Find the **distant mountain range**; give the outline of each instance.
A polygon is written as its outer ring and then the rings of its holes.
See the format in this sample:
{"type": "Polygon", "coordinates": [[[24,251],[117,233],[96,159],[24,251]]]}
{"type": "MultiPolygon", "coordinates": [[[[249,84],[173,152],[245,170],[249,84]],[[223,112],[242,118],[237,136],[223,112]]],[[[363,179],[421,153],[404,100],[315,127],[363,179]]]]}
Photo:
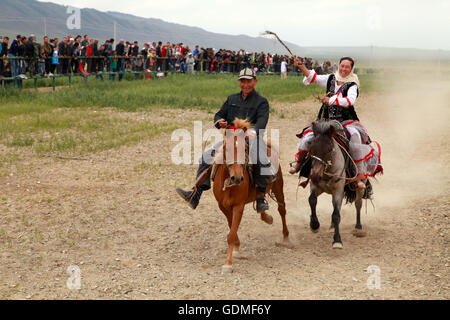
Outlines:
{"type": "MultiPolygon", "coordinates": [[[[47,2],[39,2],[35,0],[0,0],[0,34],[7,35],[11,38],[18,34],[28,35],[34,33],[40,42],[45,32],[51,37],[62,37],[69,34],[74,35],[82,35],[87,34],[92,38],[102,40],[114,37],[114,22],[116,22],[116,40],[121,39],[132,41],[137,40],[141,46],[143,42],[156,41],[183,43],[192,47],[198,44],[202,47],[224,48],[234,50],[242,49],[252,52],[267,52],[288,54],[286,50],[272,39],[261,37],[252,37],[245,35],[229,35],[209,32],[201,28],[166,22],[162,20],[153,18],[144,18],[117,12],[104,12],[93,9],[81,9],[81,30],[68,30],[66,24],[69,15],[65,6],[47,2]]],[[[446,51],[374,47],[301,47],[292,43],[286,43],[296,55],[312,57],[316,59],[336,59],[343,56],[352,56],[359,60],[384,60],[388,59],[429,60],[450,60],[450,51],[446,51]]]]}

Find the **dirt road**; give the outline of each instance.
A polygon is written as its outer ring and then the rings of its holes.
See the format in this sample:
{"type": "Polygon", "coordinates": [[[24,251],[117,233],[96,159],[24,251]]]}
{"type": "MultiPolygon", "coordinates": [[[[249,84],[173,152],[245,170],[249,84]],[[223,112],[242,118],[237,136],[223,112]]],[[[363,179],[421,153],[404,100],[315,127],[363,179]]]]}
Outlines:
{"type": "MultiPolygon", "coordinates": [[[[322,228],[315,234],[309,230],[308,191],[300,188],[297,195],[297,178],[287,174],[288,162],[292,160],[297,140],[295,133],[309,121],[318,108],[313,100],[291,105],[272,105],[276,110],[283,112],[283,117],[271,116],[269,128],[280,128],[281,164],[284,171],[288,226],[294,249],[281,248],[274,245],[282,238],[280,221],[274,201],[269,201],[274,224],[270,226],[261,221],[251,207],[247,206],[239,231],[242,252],[247,259],[234,260],[234,273],[221,275],[221,267],[225,260],[227,227],[226,219],[219,210],[211,191],[205,194],[198,209],[193,212],[174,192],[175,186],[189,187],[194,180],[195,168],[191,166],[175,166],[170,161],[170,152],[174,145],[169,134],[135,145],[87,156],[88,160],[77,160],[31,156],[11,166],[9,174],[0,178],[2,187],[0,225],[0,298],[9,299],[444,299],[450,299],[449,265],[449,222],[450,206],[448,101],[450,96],[448,83],[401,82],[387,95],[361,93],[356,109],[372,138],[380,142],[385,173],[374,185],[375,211],[369,201],[366,214],[363,206],[362,223],[368,234],[363,238],[352,237],[351,232],[355,223],[355,208],[349,205],[343,206],[341,224],[343,250],[332,250],[332,234],[328,232],[332,208],[330,195],[321,195],[317,209],[322,228]],[[77,265],[81,272],[81,290],[69,290],[67,286],[67,267],[77,265]],[[371,274],[366,269],[372,265],[379,266],[381,289],[369,289],[365,283],[371,274]]],[[[212,115],[195,111],[177,115],[184,119],[203,120],[205,127],[210,124],[212,115]]]]}

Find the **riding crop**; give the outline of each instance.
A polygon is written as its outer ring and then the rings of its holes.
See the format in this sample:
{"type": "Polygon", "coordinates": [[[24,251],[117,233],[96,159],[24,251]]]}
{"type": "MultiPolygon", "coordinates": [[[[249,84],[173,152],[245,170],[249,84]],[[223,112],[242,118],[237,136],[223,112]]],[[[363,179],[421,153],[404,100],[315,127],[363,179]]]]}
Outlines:
{"type": "Polygon", "coordinates": [[[278,36],[276,33],[269,31],[266,30],[266,31],[260,33],[261,36],[266,35],[271,35],[275,36],[280,43],[284,46],[294,59],[295,57],[295,56],[292,52],[287,46],[278,36]]]}

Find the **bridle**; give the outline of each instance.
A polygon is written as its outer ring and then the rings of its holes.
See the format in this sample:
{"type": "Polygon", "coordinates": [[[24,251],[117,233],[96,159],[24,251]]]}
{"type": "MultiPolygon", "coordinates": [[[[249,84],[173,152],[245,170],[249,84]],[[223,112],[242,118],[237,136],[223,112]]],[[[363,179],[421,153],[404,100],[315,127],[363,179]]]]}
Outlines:
{"type": "MultiPolygon", "coordinates": [[[[248,146],[246,142],[245,149],[245,160],[243,164],[239,163],[231,163],[233,164],[237,164],[244,165],[244,169],[246,170],[248,168],[249,164],[249,157],[248,146]]],[[[229,165],[226,160],[226,150],[225,152],[226,147],[226,143],[224,143],[223,148],[224,146],[223,158],[224,162],[223,164],[226,169],[228,174],[230,174],[229,167],[229,165]]]]}
{"type": "Polygon", "coordinates": [[[316,160],[317,160],[325,166],[324,171],[326,171],[329,165],[330,167],[332,164],[331,160],[328,160],[328,162],[326,162],[322,159],[319,157],[312,155],[310,155],[310,157],[316,160]]]}
{"type": "MultiPolygon", "coordinates": [[[[243,170],[248,172],[249,162],[249,147],[246,139],[244,139],[245,147],[245,159],[243,164],[238,163],[237,164],[242,165],[244,166],[243,170]]],[[[226,136],[224,132],[223,156],[223,164],[228,175],[228,176],[232,177],[231,176],[229,165],[226,160],[226,136]]],[[[226,179],[226,180],[224,184],[223,191],[224,191],[227,187],[235,185],[230,183],[230,178],[226,179]]],[[[226,130],[227,129],[232,129],[237,130],[232,126],[227,126],[226,130]]],[[[233,138],[233,149],[235,145],[234,138],[233,136],[233,138]]],[[[236,164],[235,162],[231,164],[236,164]]]]}
{"type": "MultiPolygon", "coordinates": [[[[356,178],[356,174],[355,176],[351,178],[347,178],[344,174],[347,163],[344,164],[341,174],[339,175],[334,174],[327,172],[327,168],[332,165],[331,159],[326,162],[322,159],[319,157],[312,155],[310,155],[310,157],[318,161],[324,166],[324,170],[323,174],[327,175],[327,176],[345,180],[348,181],[352,181],[356,178]]],[[[337,145],[343,150],[347,153],[348,157],[352,162],[356,170],[358,173],[358,169],[352,158],[346,150],[338,143],[337,145]]],[[[328,152],[331,153],[331,152],[332,151],[328,152]]]]}

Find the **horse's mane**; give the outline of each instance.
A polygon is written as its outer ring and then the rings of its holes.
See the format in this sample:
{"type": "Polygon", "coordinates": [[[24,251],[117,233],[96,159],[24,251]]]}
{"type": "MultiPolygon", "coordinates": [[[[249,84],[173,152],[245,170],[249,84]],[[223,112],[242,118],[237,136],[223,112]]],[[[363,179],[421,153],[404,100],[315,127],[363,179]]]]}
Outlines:
{"type": "Polygon", "coordinates": [[[253,125],[246,119],[243,119],[235,118],[233,122],[237,129],[243,129],[244,131],[249,129],[252,128],[253,125]]]}
{"type": "Polygon", "coordinates": [[[331,137],[331,133],[332,134],[340,131],[343,130],[342,124],[337,121],[333,120],[329,121],[318,121],[313,123],[313,127],[314,135],[316,136],[323,135],[327,135],[331,137]]]}

